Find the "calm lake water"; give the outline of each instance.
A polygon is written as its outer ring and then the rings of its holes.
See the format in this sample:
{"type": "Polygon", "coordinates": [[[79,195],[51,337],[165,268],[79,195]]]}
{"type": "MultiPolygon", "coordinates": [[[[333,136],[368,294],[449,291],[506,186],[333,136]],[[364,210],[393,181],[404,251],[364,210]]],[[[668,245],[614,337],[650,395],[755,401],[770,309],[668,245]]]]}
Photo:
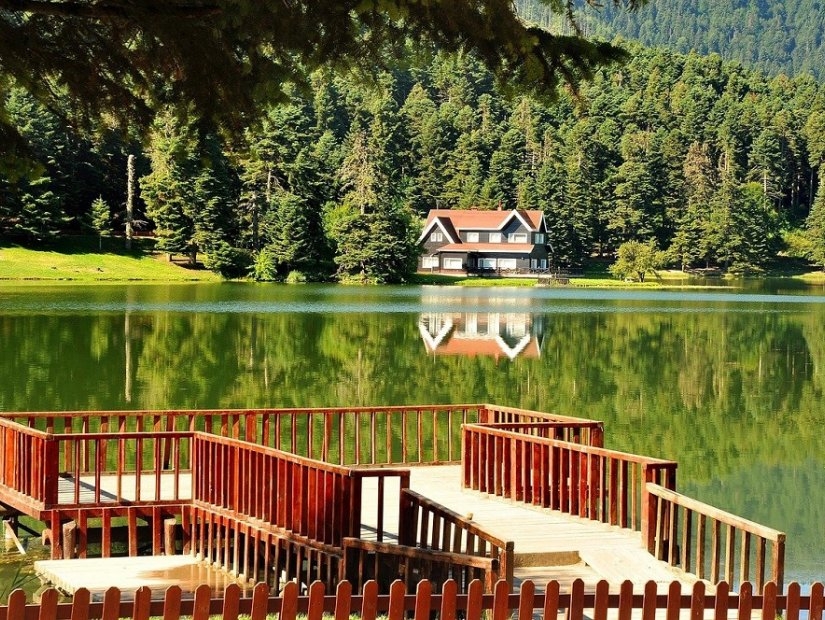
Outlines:
{"type": "Polygon", "coordinates": [[[182,285],[0,286],[0,410],[36,410],[325,406],[489,402],[604,420],[608,447],[677,460],[679,491],[788,533],[786,581],[825,580],[825,398],[825,290],[764,284],[692,292],[662,292],[500,288],[291,286],[223,283],[182,285]]]}

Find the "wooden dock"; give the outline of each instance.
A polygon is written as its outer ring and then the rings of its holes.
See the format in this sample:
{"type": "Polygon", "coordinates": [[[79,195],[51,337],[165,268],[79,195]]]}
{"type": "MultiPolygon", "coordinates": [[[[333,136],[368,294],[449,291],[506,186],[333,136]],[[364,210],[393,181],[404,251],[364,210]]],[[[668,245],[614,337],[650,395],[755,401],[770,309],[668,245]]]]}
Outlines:
{"type": "MultiPolygon", "coordinates": [[[[614,589],[627,579],[634,584],[755,581],[757,589],[769,580],[783,588],[785,535],[677,493],[676,462],[606,449],[602,422],[482,403],[476,404],[344,408],[181,411],[22,412],[0,414],[0,504],[12,511],[11,528],[22,513],[45,523],[44,538],[52,544],[52,560],[84,558],[67,566],[90,566],[85,558],[97,554],[105,558],[126,551],[140,586],[166,571],[162,563],[203,559],[204,563],[278,590],[289,580],[308,585],[318,579],[331,588],[345,577],[356,589],[373,579],[384,592],[400,576],[411,589],[422,577],[441,583],[453,578],[463,590],[478,578],[489,593],[499,579],[516,587],[527,577],[541,584],[553,579],[565,586],[580,578],[589,589],[603,579],[614,589]],[[164,558],[182,553],[186,560],[164,558]],[[137,557],[149,551],[155,558],[137,557]]],[[[132,586],[115,578],[120,569],[93,568],[109,585],[132,586]]],[[[93,580],[70,567],[69,576],[88,586],[93,580]]],[[[54,571],[51,578],[71,589],[70,580],[54,571]]]]}
{"type": "Polygon", "coordinates": [[[172,556],[149,556],[61,560],[44,560],[35,562],[35,571],[42,581],[51,584],[65,594],[71,595],[82,587],[89,590],[93,600],[102,600],[102,596],[109,587],[118,587],[126,599],[142,586],[151,587],[154,598],[162,598],[166,589],[172,585],[180,587],[183,593],[192,595],[200,584],[207,584],[214,592],[222,592],[230,584],[237,583],[251,595],[252,586],[238,581],[228,573],[210,566],[189,555],[172,556]]]}
{"type": "MultiPolygon", "coordinates": [[[[410,488],[415,491],[477,523],[486,530],[497,534],[500,538],[513,541],[515,558],[514,586],[517,590],[521,581],[531,579],[540,587],[553,579],[568,587],[577,578],[582,579],[589,591],[601,580],[609,581],[612,591],[618,592],[622,582],[628,579],[641,589],[650,579],[663,586],[677,580],[688,587],[697,581],[696,577],[656,559],[643,547],[641,533],[572,516],[556,511],[538,508],[462,488],[460,465],[410,467],[410,488]]],[[[363,515],[376,515],[376,479],[366,479],[364,489],[363,515]]],[[[385,523],[398,524],[398,503],[394,489],[386,492],[384,511],[385,523]]],[[[362,538],[376,538],[375,522],[364,521],[362,538]]],[[[398,541],[398,530],[390,528],[384,532],[384,541],[398,541]]]]}

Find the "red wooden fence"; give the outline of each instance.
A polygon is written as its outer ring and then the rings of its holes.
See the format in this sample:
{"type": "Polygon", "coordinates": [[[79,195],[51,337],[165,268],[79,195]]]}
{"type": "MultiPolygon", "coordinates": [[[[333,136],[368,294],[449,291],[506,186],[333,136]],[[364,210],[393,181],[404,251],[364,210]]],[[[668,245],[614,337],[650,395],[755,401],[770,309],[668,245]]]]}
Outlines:
{"type": "Polygon", "coordinates": [[[782,590],[784,574],[785,534],[656,485],[648,484],[647,488],[656,513],[655,529],[656,555],[666,559],[672,565],[678,565],[685,571],[714,583],[722,579],[729,583],[755,581],[757,589],[761,589],[765,581],[766,570],[770,570],[771,579],[782,590]]]}
{"type": "MultiPolygon", "coordinates": [[[[319,542],[341,548],[344,537],[361,537],[362,515],[362,484],[365,477],[398,478],[402,489],[409,486],[409,470],[377,469],[357,470],[314,460],[271,448],[197,432],[193,444],[193,504],[225,510],[228,515],[245,520],[258,520],[319,542]]],[[[376,520],[383,532],[383,501],[378,502],[376,520]]]]}
{"type": "Polygon", "coordinates": [[[496,583],[493,594],[485,595],[480,580],[469,584],[466,594],[460,595],[455,581],[445,583],[440,594],[434,594],[431,584],[425,581],[418,583],[415,594],[408,594],[403,582],[394,582],[388,595],[379,596],[376,582],[365,583],[362,595],[355,595],[349,582],[339,583],[334,595],[327,595],[322,583],[312,583],[306,596],[300,596],[298,584],[288,582],[279,597],[270,597],[268,588],[262,584],[256,586],[251,598],[240,598],[240,587],[230,586],[222,598],[213,598],[209,586],[200,586],[191,598],[184,598],[177,587],[168,588],[161,599],[154,599],[149,588],[141,588],[127,601],[116,588],[109,589],[101,602],[92,602],[87,590],[78,590],[72,603],[59,603],[57,591],[44,591],[40,605],[27,604],[23,591],[12,592],[8,605],[0,608],[0,620],[114,620],[118,618],[141,620],[157,617],[166,620],[206,620],[213,615],[226,620],[237,620],[242,613],[252,620],[264,620],[268,614],[278,614],[279,620],[296,620],[301,613],[309,620],[321,620],[325,612],[337,620],[348,620],[353,613],[363,620],[375,620],[381,614],[389,620],[430,620],[434,612],[443,620],[454,620],[460,615],[467,620],[480,620],[485,617],[495,620],[531,620],[538,616],[548,620],[555,620],[561,610],[566,610],[567,620],[603,619],[614,609],[620,619],[630,619],[635,611],[644,620],[655,620],[658,610],[664,610],[668,620],[692,620],[711,617],[715,620],[774,620],[783,613],[788,620],[797,620],[805,613],[809,620],[823,620],[824,590],[822,583],[813,584],[809,594],[803,595],[798,584],[790,584],[787,593],[779,594],[774,583],[767,583],[762,594],[755,594],[749,582],[742,585],[738,593],[732,593],[726,583],[720,583],[710,595],[703,582],[697,582],[690,592],[683,593],[677,581],[660,591],[655,582],[649,582],[639,591],[627,580],[616,593],[606,581],[597,584],[594,591],[586,592],[583,582],[576,580],[569,592],[561,593],[558,582],[548,582],[544,593],[537,594],[533,582],[524,581],[518,594],[511,594],[507,582],[496,583]]]}
{"type": "Polygon", "coordinates": [[[478,491],[556,510],[584,518],[641,531],[652,553],[653,545],[651,523],[655,525],[655,517],[645,486],[645,482],[655,482],[669,489],[674,489],[677,463],[539,436],[538,430],[554,434],[559,431],[554,426],[530,425],[531,434],[485,426],[467,424],[463,431],[464,457],[462,461],[464,486],[478,491]]]}
{"type": "Polygon", "coordinates": [[[49,444],[47,434],[0,418],[0,454],[2,458],[0,469],[0,497],[9,491],[20,496],[14,499],[39,509],[49,498],[57,493],[57,472],[50,473],[47,463],[54,461],[53,446],[49,444]]]}
{"type": "Polygon", "coordinates": [[[477,524],[413,491],[406,489],[401,492],[401,516],[399,544],[453,554],[490,558],[496,560],[494,571],[495,579],[489,582],[491,584],[501,578],[512,584],[514,564],[514,543],[500,538],[477,524]]]}

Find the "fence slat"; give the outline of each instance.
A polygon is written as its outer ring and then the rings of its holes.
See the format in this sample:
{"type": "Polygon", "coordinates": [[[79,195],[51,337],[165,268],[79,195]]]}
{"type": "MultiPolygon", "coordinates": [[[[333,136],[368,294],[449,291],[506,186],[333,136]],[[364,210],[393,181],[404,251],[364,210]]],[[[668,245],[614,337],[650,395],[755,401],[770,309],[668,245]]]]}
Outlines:
{"type": "Polygon", "coordinates": [[[378,586],[377,582],[373,580],[368,580],[363,587],[363,599],[361,613],[361,620],[376,620],[378,612],[378,586]]]}
{"type": "Polygon", "coordinates": [[[268,600],[269,590],[266,583],[258,583],[255,587],[253,591],[251,611],[250,614],[250,620],[265,620],[268,610],[268,600]]]}
{"type": "Polygon", "coordinates": [[[750,620],[752,613],[752,588],[751,584],[746,582],[740,586],[739,593],[739,600],[737,616],[738,620],[750,620]]]}
{"type": "Polygon", "coordinates": [[[389,607],[387,613],[388,620],[404,620],[404,615],[406,587],[403,581],[397,580],[390,585],[390,592],[389,607]]]}
{"type": "Polygon", "coordinates": [[[74,593],[72,601],[71,620],[88,620],[89,616],[89,606],[91,598],[89,590],[85,588],[80,588],[74,593]]]}
{"type": "Polygon", "coordinates": [[[772,620],[783,614],[786,620],[799,620],[804,610],[810,620],[822,620],[825,589],[821,583],[812,583],[810,595],[803,595],[799,583],[791,583],[784,595],[773,582],[766,585],[761,596],[754,596],[752,584],[746,581],[735,594],[727,582],[720,582],[709,595],[704,582],[695,582],[688,596],[683,596],[681,584],[675,581],[670,584],[666,595],[658,595],[656,581],[647,581],[642,595],[634,594],[633,582],[626,580],[621,584],[618,596],[609,593],[610,585],[607,581],[598,581],[593,594],[587,594],[581,578],[573,582],[569,593],[561,595],[558,581],[547,582],[544,594],[537,594],[533,581],[525,580],[519,593],[511,594],[507,581],[501,580],[494,585],[491,595],[484,595],[484,582],[476,578],[467,585],[467,595],[459,596],[459,582],[451,579],[444,582],[441,595],[434,593],[435,583],[425,580],[418,581],[415,595],[409,595],[402,580],[393,581],[388,595],[378,595],[378,583],[372,580],[365,584],[362,596],[354,596],[351,584],[343,580],[336,588],[334,594],[326,595],[324,582],[316,581],[310,585],[308,595],[300,596],[300,585],[293,581],[286,582],[280,597],[270,597],[267,584],[257,584],[251,598],[242,598],[239,585],[229,586],[222,600],[212,597],[210,586],[203,584],[196,588],[193,599],[182,599],[180,587],[172,586],[165,591],[163,600],[152,602],[152,594],[148,587],[139,588],[131,600],[123,600],[117,587],[104,592],[103,603],[91,602],[89,590],[80,589],[71,603],[59,603],[56,590],[45,590],[39,604],[26,604],[25,593],[19,590],[12,593],[6,606],[0,606],[0,620],[114,620],[124,618],[143,620],[155,617],[165,620],[205,620],[219,617],[223,620],[235,620],[246,614],[252,620],[265,620],[268,614],[279,613],[279,620],[295,620],[299,610],[309,620],[320,620],[327,612],[334,612],[334,620],[348,620],[351,614],[360,615],[361,620],[376,620],[379,613],[385,613],[388,620],[428,620],[438,612],[440,620],[456,620],[463,611],[465,620],[480,620],[483,616],[493,620],[530,620],[543,612],[543,620],[555,620],[561,608],[567,608],[566,620],[583,620],[585,608],[592,609],[591,619],[596,620],[613,617],[619,620],[632,617],[648,620],[661,617],[671,620],[727,620],[735,615],[740,620],[751,620],[755,606],[761,620],[772,620]]]}
{"type": "Polygon", "coordinates": [[[181,605],[182,591],[180,587],[176,585],[168,587],[165,592],[164,601],[164,611],[163,620],[177,620],[181,614],[181,605]]]}
{"type": "Polygon", "coordinates": [[[825,606],[825,588],[822,583],[816,583],[811,586],[809,613],[809,620],[822,620],[823,616],[823,609],[825,606]]]}

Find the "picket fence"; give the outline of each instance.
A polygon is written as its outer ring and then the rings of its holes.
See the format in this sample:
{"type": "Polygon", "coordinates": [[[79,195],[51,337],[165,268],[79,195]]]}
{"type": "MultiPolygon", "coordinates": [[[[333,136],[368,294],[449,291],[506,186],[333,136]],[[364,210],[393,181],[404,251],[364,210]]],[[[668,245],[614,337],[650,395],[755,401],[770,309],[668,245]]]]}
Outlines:
{"type": "Polygon", "coordinates": [[[662,592],[655,582],[649,582],[638,593],[630,581],[623,582],[617,594],[604,580],[588,593],[582,580],[576,580],[569,591],[562,593],[558,582],[550,581],[543,593],[537,593],[532,581],[523,582],[518,593],[512,594],[506,581],[498,581],[492,594],[484,594],[482,581],[471,582],[465,595],[459,595],[456,581],[446,581],[435,594],[432,584],[425,580],[418,584],[415,594],[408,594],[402,581],[393,582],[389,595],[379,595],[376,581],[366,582],[361,595],[354,595],[350,582],[340,582],[334,595],[326,595],[323,583],[314,582],[302,596],[297,583],[289,582],[278,597],[272,597],[264,583],[254,587],[251,597],[243,598],[237,584],[227,588],[222,598],[213,598],[208,586],[199,586],[192,597],[183,597],[180,588],[174,586],[167,589],[161,598],[153,598],[151,590],[144,587],[126,599],[116,587],[107,590],[100,601],[91,600],[89,590],[79,589],[70,603],[60,603],[57,590],[48,590],[43,593],[39,604],[27,604],[25,593],[19,590],[12,593],[6,606],[0,607],[0,620],[116,620],[120,618],[176,620],[206,620],[210,618],[264,620],[277,614],[278,620],[295,620],[299,614],[310,620],[321,620],[324,615],[335,620],[348,620],[352,614],[370,620],[383,616],[390,620],[432,620],[435,616],[442,620],[531,620],[535,618],[555,619],[561,614],[568,620],[606,620],[608,616],[622,620],[652,620],[663,617],[667,620],[775,620],[782,614],[786,620],[798,620],[805,614],[809,620],[823,620],[824,587],[817,582],[804,597],[798,583],[791,583],[785,593],[778,593],[775,583],[767,582],[761,595],[754,593],[751,583],[743,583],[738,593],[733,593],[725,582],[720,582],[710,593],[704,582],[697,582],[689,593],[682,593],[681,583],[673,582],[662,592]]]}

